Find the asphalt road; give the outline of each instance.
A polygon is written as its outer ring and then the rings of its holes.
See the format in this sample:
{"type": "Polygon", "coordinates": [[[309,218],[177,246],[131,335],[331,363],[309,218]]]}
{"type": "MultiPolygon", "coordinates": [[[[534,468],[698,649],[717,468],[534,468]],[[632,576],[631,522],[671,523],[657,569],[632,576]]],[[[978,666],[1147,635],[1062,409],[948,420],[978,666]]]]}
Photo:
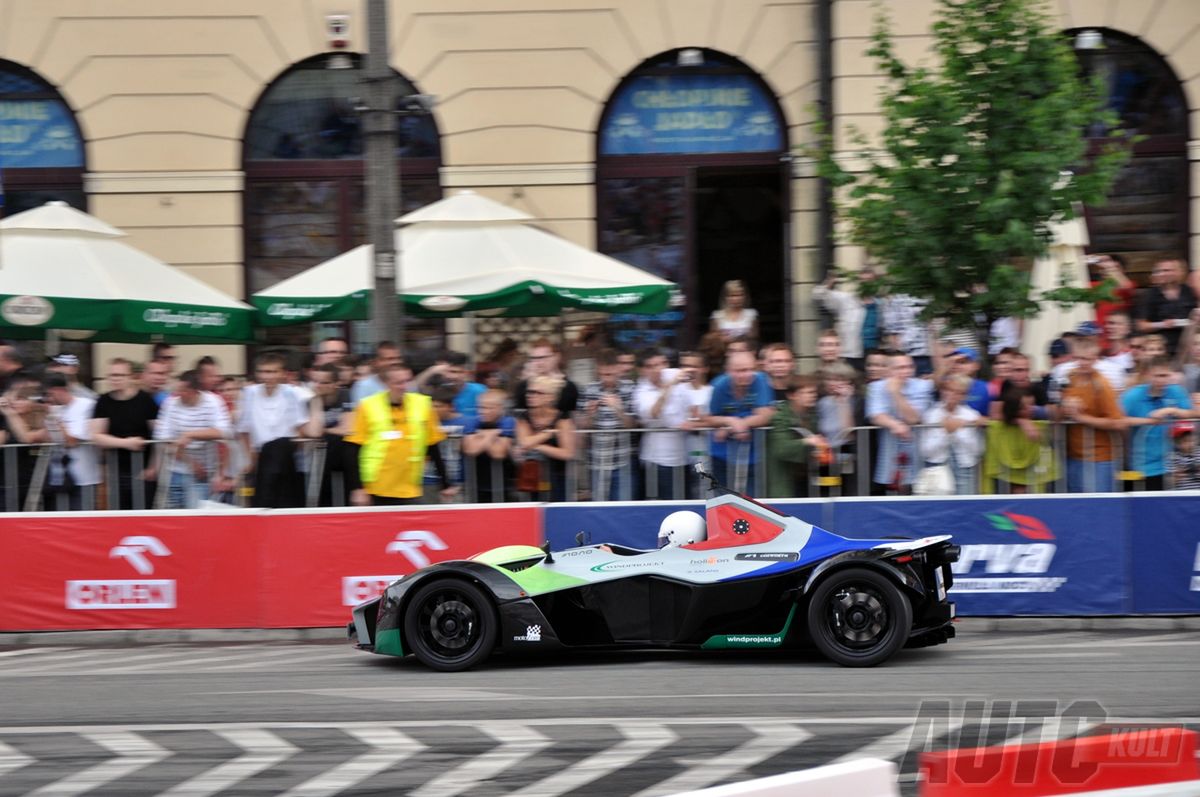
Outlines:
{"type": "Polygon", "coordinates": [[[189,644],[0,647],[0,795],[403,794],[436,797],[455,795],[652,795],[672,793],[869,755],[896,760],[905,792],[913,793],[916,751],[1018,738],[1031,739],[1070,735],[1103,721],[1158,720],[1200,728],[1200,632],[1096,631],[1018,633],[985,631],[967,619],[949,645],[904,652],[887,666],[869,670],[838,669],[814,656],[637,654],[503,661],[464,674],[434,674],[414,662],[363,654],[341,643],[189,644]]]}

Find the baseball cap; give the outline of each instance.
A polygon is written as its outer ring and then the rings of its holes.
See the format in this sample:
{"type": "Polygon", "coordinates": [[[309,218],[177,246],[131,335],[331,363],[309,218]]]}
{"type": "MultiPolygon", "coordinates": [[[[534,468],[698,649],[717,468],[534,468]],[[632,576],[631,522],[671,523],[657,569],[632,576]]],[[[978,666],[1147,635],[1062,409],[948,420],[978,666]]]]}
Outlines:
{"type": "Polygon", "coordinates": [[[954,351],[951,356],[956,357],[965,357],[972,362],[978,361],[978,356],[974,350],[963,348],[959,348],[954,351]]]}
{"type": "Polygon", "coordinates": [[[1195,431],[1196,425],[1194,422],[1188,421],[1181,421],[1174,424],[1171,429],[1170,432],[1172,438],[1177,438],[1191,433],[1195,431]]]}
{"type": "Polygon", "coordinates": [[[1087,321],[1080,324],[1075,331],[1077,336],[1092,337],[1097,336],[1101,334],[1101,330],[1098,324],[1093,321],[1087,321]]]}
{"type": "Polygon", "coordinates": [[[1058,338],[1050,343],[1048,353],[1050,357],[1055,357],[1066,356],[1068,353],[1068,347],[1065,341],[1061,338],[1058,338]]]}
{"type": "Polygon", "coordinates": [[[80,363],[77,356],[69,353],[61,353],[52,357],[52,362],[58,365],[78,367],[80,363]]]}

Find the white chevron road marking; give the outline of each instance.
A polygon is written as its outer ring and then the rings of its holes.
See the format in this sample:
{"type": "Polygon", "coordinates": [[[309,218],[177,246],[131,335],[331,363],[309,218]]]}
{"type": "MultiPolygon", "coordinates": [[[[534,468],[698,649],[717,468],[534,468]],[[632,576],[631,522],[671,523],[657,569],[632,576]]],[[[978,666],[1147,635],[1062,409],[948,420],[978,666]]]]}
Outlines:
{"type": "Polygon", "coordinates": [[[956,732],[964,722],[960,720],[931,722],[926,726],[911,725],[879,738],[855,751],[848,753],[830,762],[830,764],[843,764],[853,760],[864,758],[874,758],[893,760],[913,750],[923,747],[938,737],[956,732]]]}
{"type": "Polygon", "coordinates": [[[578,788],[634,763],[678,739],[677,735],[665,726],[654,723],[617,723],[617,730],[624,736],[625,740],[570,766],[566,769],[511,793],[507,797],[555,797],[578,788]]]}
{"type": "Polygon", "coordinates": [[[364,780],[397,764],[427,748],[423,744],[396,730],[385,727],[346,729],[344,731],[374,749],[323,773],[287,791],[282,797],[326,797],[337,794],[356,785],[364,780]]]}
{"type": "Polygon", "coordinates": [[[493,723],[483,722],[477,728],[501,742],[499,746],[479,755],[425,783],[411,793],[412,797],[452,797],[466,793],[524,760],[533,756],[553,743],[549,738],[529,727],[514,723],[493,723]]]}
{"type": "Polygon", "coordinates": [[[750,730],[755,734],[754,738],[723,754],[707,759],[677,759],[677,763],[685,767],[684,771],[637,794],[636,797],[656,797],[701,789],[736,776],[746,769],[811,738],[813,734],[799,727],[774,725],[768,728],[751,726],[750,730]]]}
{"type": "Polygon", "coordinates": [[[118,756],[44,786],[30,793],[31,797],[66,797],[100,789],[106,785],[171,755],[171,753],[138,734],[124,731],[102,731],[79,734],[94,744],[106,748],[118,756]]]}
{"type": "Polygon", "coordinates": [[[213,732],[242,749],[246,752],[236,759],[221,764],[167,790],[159,797],[206,797],[228,789],[242,781],[276,765],[296,754],[300,750],[278,736],[266,730],[249,729],[245,730],[219,730],[213,732]]]}
{"type": "Polygon", "coordinates": [[[11,772],[27,765],[35,761],[35,759],[29,756],[24,754],[7,744],[0,742],[0,778],[11,772]]]}

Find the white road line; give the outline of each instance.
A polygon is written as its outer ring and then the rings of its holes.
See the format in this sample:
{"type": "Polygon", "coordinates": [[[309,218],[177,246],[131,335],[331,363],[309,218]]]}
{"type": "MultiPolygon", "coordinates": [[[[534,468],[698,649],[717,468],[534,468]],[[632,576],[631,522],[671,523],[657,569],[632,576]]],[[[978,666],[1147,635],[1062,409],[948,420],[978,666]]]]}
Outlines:
{"type": "Polygon", "coordinates": [[[222,665],[205,669],[206,672],[214,672],[250,668],[263,666],[263,660],[267,658],[276,658],[280,656],[293,656],[297,655],[294,649],[271,649],[255,651],[247,655],[252,659],[246,662],[238,664],[222,665]]]}
{"type": "Polygon", "coordinates": [[[215,732],[246,752],[236,759],[225,762],[163,792],[159,797],[205,797],[219,793],[258,773],[274,766],[296,754],[300,750],[285,740],[267,730],[231,730],[215,732]]]}
{"type": "Polygon", "coordinates": [[[25,648],[14,650],[0,652],[0,658],[4,658],[11,657],[59,652],[66,650],[77,650],[77,648],[71,647],[62,648],[56,647],[37,647],[33,648],[25,648]]]}
{"type": "Polygon", "coordinates": [[[22,753],[4,742],[0,742],[0,779],[12,771],[14,771],[31,763],[36,759],[22,753]]]}
{"type": "Polygon", "coordinates": [[[175,650],[149,654],[143,654],[139,653],[118,664],[105,663],[98,666],[90,666],[85,670],[89,676],[96,675],[123,674],[130,672],[138,672],[156,667],[169,666],[169,662],[163,662],[162,659],[181,658],[185,659],[195,654],[190,651],[175,649],[175,650]],[[154,662],[149,665],[145,662],[154,662]]]}
{"type": "Polygon", "coordinates": [[[0,667],[0,677],[11,674],[38,673],[49,671],[56,671],[63,667],[75,666],[79,663],[76,659],[97,656],[97,651],[84,649],[76,652],[59,655],[50,660],[44,660],[37,663],[27,659],[5,663],[5,667],[0,667]]]}
{"type": "Polygon", "coordinates": [[[526,787],[509,793],[508,797],[554,797],[574,790],[634,763],[678,739],[676,734],[662,724],[639,722],[635,723],[616,723],[617,729],[625,736],[625,740],[526,787]]]}
{"type": "Polygon", "coordinates": [[[635,797],[656,797],[701,789],[739,775],[746,769],[811,738],[813,734],[801,728],[784,726],[774,726],[769,728],[750,727],[756,737],[729,751],[715,757],[703,759],[675,759],[686,769],[674,776],[638,793],[635,797]]]}
{"type": "Polygon", "coordinates": [[[44,786],[30,793],[30,797],[63,797],[81,794],[95,790],[173,754],[135,733],[110,731],[80,734],[86,739],[113,752],[118,756],[44,786]]]}
{"type": "Polygon", "coordinates": [[[356,785],[364,780],[401,762],[424,749],[425,745],[392,728],[376,727],[346,730],[346,732],[372,747],[372,751],[363,754],[321,774],[287,791],[282,797],[326,797],[337,794],[356,785]]]}
{"type": "Polygon", "coordinates": [[[934,738],[956,732],[963,724],[962,719],[930,721],[926,726],[911,725],[884,736],[856,750],[831,761],[829,765],[840,764],[862,758],[878,758],[888,760],[895,760],[915,749],[924,748],[926,744],[932,743],[934,738]]]}
{"type": "Polygon", "coordinates": [[[530,728],[514,723],[484,723],[479,724],[478,729],[501,742],[499,746],[471,759],[425,783],[411,793],[412,797],[452,797],[469,792],[478,785],[494,778],[505,770],[536,754],[553,743],[546,736],[530,728]]]}

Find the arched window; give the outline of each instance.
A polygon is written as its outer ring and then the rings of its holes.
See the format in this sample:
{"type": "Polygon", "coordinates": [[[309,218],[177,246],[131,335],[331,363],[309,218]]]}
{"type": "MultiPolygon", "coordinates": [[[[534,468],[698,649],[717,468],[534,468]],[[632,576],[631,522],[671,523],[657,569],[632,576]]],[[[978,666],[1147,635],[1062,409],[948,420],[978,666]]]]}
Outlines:
{"type": "MultiPolygon", "coordinates": [[[[1156,258],[1172,254],[1187,256],[1189,236],[1189,216],[1188,109],[1182,85],[1166,60],[1139,39],[1109,30],[1069,30],[1084,74],[1100,78],[1107,91],[1107,106],[1119,116],[1122,129],[1142,138],[1134,145],[1132,158],[1118,175],[1105,206],[1086,208],[1091,252],[1119,253],[1126,259],[1129,272],[1144,285],[1156,258]]],[[[1095,127],[1087,132],[1096,148],[1107,139],[1109,131],[1095,127]]]]}
{"type": "Polygon", "coordinates": [[[758,74],[732,57],[708,49],[685,48],[654,56],[624,78],[614,91],[601,117],[597,139],[597,201],[599,250],[680,284],[686,305],[655,318],[614,315],[611,320],[611,338],[630,349],[647,345],[690,346],[706,331],[722,285],[728,279],[744,279],[758,315],[762,340],[785,340],[788,336],[788,285],[785,237],[790,177],[783,158],[787,151],[786,128],[776,97],[758,74]]]}
{"type": "MultiPolygon", "coordinates": [[[[364,96],[359,56],[351,56],[352,69],[330,68],[330,55],[320,55],[295,65],[266,88],[250,115],[244,143],[246,288],[248,296],[369,240],[365,215],[364,148],[361,119],[355,109],[356,98],[364,96]]],[[[397,145],[401,214],[440,199],[440,145],[435,121],[430,114],[399,116],[397,145]]],[[[308,325],[272,328],[266,332],[266,344],[308,350],[318,332],[308,325]]],[[[408,326],[412,336],[440,332],[433,322],[411,322],[408,326]]],[[[410,82],[399,76],[398,97],[418,93],[410,82]]]]}
{"type": "Polygon", "coordinates": [[[40,205],[51,200],[61,200],[86,211],[86,201],[82,184],[85,162],[83,138],[74,113],[54,87],[27,68],[10,62],[0,61],[0,179],[3,183],[4,215],[11,215],[40,205]]]}

